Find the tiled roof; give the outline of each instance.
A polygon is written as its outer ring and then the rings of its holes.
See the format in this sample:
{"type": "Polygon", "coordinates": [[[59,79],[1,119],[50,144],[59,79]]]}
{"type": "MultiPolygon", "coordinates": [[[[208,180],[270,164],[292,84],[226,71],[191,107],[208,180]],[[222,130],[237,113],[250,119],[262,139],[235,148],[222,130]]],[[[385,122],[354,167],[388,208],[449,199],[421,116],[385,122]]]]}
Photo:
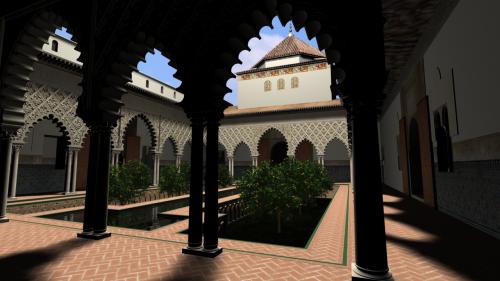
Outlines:
{"type": "Polygon", "coordinates": [[[270,60],[298,55],[301,55],[314,58],[325,58],[325,55],[317,49],[307,43],[292,35],[285,39],[263,57],[254,67],[257,67],[265,61],[270,60]]]}
{"type": "Polygon", "coordinates": [[[223,112],[226,117],[244,115],[256,115],[260,114],[280,112],[293,111],[305,111],[309,110],[330,109],[343,109],[341,100],[329,100],[325,101],[304,103],[281,105],[250,108],[240,109],[236,106],[232,106],[228,108],[223,112]]]}

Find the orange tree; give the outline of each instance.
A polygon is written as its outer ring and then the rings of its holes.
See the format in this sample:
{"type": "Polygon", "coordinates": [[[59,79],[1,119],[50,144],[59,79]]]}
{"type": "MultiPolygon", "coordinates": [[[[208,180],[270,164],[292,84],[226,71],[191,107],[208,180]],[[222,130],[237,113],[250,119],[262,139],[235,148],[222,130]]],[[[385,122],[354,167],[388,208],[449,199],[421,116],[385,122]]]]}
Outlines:
{"type": "Polygon", "coordinates": [[[257,215],[266,215],[271,213],[276,216],[276,223],[277,233],[281,233],[282,216],[293,209],[299,209],[303,206],[313,203],[315,198],[322,195],[331,188],[331,183],[324,168],[319,164],[307,161],[302,162],[294,159],[286,159],[285,161],[272,167],[268,162],[264,162],[244,175],[239,182],[239,188],[241,192],[241,200],[246,204],[249,209],[257,215]]]}

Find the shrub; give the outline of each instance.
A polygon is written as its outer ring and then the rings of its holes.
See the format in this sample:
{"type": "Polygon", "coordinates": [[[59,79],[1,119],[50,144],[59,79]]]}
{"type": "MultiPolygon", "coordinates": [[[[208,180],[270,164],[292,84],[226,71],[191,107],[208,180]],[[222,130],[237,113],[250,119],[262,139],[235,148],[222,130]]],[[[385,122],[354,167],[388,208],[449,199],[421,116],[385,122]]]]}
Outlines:
{"type": "Polygon", "coordinates": [[[189,181],[187,181],[186,176],[187,171],[189,171],[185,165],[179,169],[174,165],[161,166],[160,177],[160,181],[159,183],[161,192],[165,192],[169,194],[181,195],[187,193],[189,190],[189,181]]]}
{"type": "Polygon", "coordinates": [[[120,202],[118,204],[125,204],[129,203],[138,195],[148,188],[150,183],[150,177],[149,170],[142,162],[136,161],[130,161],[123,165],[113,167],[110,174],[109,185],[109,199],[120,202]]]}
{"type": "Polygon", "coordinates": [[[232,179],[230,175],[229,174],[228,168],[223,164],[219,164],[218,169],[218,184],[219,188],[223,188],[231,184],[232,184],[232,179]]]}
{"type": "Polygon", "coordinates": [[[331,183],[324,168],[319,164],[307,161],[304,162],[293,159],[288,159],[277,165],[271,166],[268,162],[264,162],[254,169],[246,173],[241,179],[239,183],[239,187],[241,192],[241,198],[250,209],[261,215],[271,212],[276,215],[277,223],[277,232],[281,233],[281,220],[283,215],[288,211],[292,209],[296,209],[313,202],[316,197],[322,195],[331,188],[331,183]]]}

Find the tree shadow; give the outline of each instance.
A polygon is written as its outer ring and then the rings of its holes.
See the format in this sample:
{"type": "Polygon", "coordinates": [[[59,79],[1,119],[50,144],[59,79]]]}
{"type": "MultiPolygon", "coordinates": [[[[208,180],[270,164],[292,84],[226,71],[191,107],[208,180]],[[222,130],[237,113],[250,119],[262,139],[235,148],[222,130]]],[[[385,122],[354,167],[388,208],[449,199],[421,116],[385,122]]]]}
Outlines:
{"type": "Polygon", "coordinates": [[[386,188],[384,194],[396,197],[400,197],[398,201],[388,202],[384,201],[384,205],[400,210],[397,214],[385,214],[385,218],[417,228],[435,237],[427,241],[423,240],[412,240],[392,234],[387,234],[387,240],[418,252],[424,256],[428,257],[473,280],[498,280],[498,274],[497,269],[500,258],[500,241],[452,217],[438,211],[420,202],[409,198],[405,195],[386,188]]]}
{"type": "Polygon", "coordinates": [[[44,265],[55,261],[68,252],[74,249],[81,247],[90,242],[86,240],[74,238],[75,239],[66,240],[43,248],[21,252],[11,254],[0,258],[0,280],[19,281],[23,281],[40,280],[39,272],[44,265]]]}
{"type": "Polygon", "coordinates": [[[215,280],[214,275],[218,272],[217,263],[221,263],[216,260],[219,258],[211,258],[194,256],[190,255],[182,254],[174,265],[173,263],[172,266],[175,270],[166,276],[162,278],[162,280],[171,281],[201,281],[205,280],[208,281],[215,280]]]}

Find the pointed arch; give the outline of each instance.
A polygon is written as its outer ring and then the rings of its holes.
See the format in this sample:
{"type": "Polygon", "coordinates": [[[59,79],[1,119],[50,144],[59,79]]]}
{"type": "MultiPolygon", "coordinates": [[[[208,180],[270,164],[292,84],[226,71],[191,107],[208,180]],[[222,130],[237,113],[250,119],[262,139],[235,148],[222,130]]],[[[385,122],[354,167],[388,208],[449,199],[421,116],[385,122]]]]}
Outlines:
{"type": "MultiPolygon", "coordinates": [[[[9,54],[5,60],[5,68],[0,77],[3,82],[3,86],[0,90],[0,108],[0,127],[13,133],[24,125],[25,121],[25,109],[23,106],[26,101],[25,94],[28,90],[28,84],[31,74],[34,70],[34,63],[38,61],[38,56],[42,51],[43,46],[48,43],[49,36],[52,35],[56,26],[72,26],[61,17],[54,13],[43,10],[34,15],[31,20],[27,22],[23,28],[16,27],[19,31],[14,42],[8,42],[11,44],[4,44],[4,48],[3,53],[9,54]]],[[[80,58],[85,51],[84,44],[77,44],[78,50],[82,53],[80,58]]],[[[79,38],[78,34],[74,34],[75,38],[79,38]]]]}
{"type": "Polygon", "coordinates": [[[139,113],[134,116],[130,119],[129,119],[124,128],[122,134],[122,140],[123,144],[125,144],[126,138],[126,133],[129,128],[131,124],[139,119],[141,119],[146,125],[150,134],[151,140],[151,147],[156,150],[157,148],[157,133],[153,123],[152,122],[144,113],[139,113]]]}
{"type": "Polygon", "coordinates": [[[298,154],[305,153],[300,149],[305,145],[309,145],[311,149],[310,154],[310,159],[306,159],[308,160],[314,160],[315,156],[319,155],[318,154],[317,146],[311,141],[307,138],[303,138],[293,149],[295,157],[296,158],[300,160],[305,160],[305,159],[301,159],[302,157],[298,154]]]}

